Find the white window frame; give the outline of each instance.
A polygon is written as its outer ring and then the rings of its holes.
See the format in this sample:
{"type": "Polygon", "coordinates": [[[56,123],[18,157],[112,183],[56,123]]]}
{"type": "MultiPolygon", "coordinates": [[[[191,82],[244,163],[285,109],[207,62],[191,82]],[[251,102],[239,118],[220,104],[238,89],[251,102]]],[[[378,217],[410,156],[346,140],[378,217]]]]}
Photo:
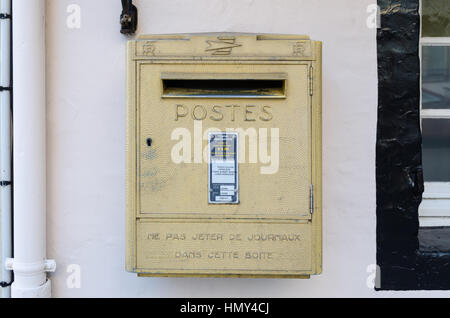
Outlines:
{"type": "MultiPolygon", "coordinates": [[[[450,226],[450,182],[425,182],[425,191],[422,203],[419,210],[420,220],[420,225],[423,227],[427,227],[450,226]]],[[[421,76],[420,77],[420,106],[421,126],[423,119],[450,119],[450,109],[423,109],[422,106],[422,52],[424,46],[450,46],[450,37],[422,37],[422,22],[421,25],[419,51],[421,76]]],[[[420,1],[420,16],[422,21],[422,1],[420,1]]]]}

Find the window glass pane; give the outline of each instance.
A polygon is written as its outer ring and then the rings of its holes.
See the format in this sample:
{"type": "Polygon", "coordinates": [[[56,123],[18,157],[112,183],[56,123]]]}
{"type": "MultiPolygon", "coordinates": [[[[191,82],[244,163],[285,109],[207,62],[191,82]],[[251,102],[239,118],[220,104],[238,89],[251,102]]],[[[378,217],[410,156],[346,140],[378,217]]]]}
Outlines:
{"type": "Polygon", "coordinates": [[[450,36],[450,0],[422,0],[422,27],[423,25],[422,34],[423,37],[446,37],[450,36]]]}
{"type": "Polygon", "coordinates": [[[422,57],[422,109],[450,109],[450,46],[423,46],[422,57]]]}
{"type": "Polygon", "coordinates": [[[424,119],[422,124],[423,142],[423,165],[425,181],[428,182],[450,182],[450,119],[424,119]]]}

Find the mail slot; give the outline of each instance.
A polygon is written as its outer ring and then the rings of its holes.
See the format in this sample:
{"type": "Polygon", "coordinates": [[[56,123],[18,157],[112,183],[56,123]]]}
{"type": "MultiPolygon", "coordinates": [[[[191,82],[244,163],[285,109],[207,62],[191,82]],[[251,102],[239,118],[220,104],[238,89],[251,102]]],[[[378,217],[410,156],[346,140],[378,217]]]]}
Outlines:
{"type": "Polygon", "coordinates": [[[208,76],[201,76],[201,74],[187,74],[183,73],[179,74],[163,74],[162,79],[163,83],[163,97],[166,98],[258,98],[285,98],[286,79],[282,77],[286,74],[204,74],[208,76]]]}
{"type": "Polygon", "coordinates": [[[190,35],[144,36],[128,43],[127,160],[127,238],[126,269],[143,277],[232,277],[255,278],[307,278],[322,272],[322,203],[321,42],[313,41],[306,36],[233,34],[196,34],[190,35]]]}

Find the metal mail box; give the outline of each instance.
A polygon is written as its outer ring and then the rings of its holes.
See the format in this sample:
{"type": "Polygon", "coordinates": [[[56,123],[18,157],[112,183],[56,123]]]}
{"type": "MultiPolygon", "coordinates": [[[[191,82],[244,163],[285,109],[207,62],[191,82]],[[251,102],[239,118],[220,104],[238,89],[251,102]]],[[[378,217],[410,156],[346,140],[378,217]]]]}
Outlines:
{"type": "Polygon", "coordinates": [[[144,36],[128,43],[127,160],[127,270],[140,276],[186,277],[308,278],[322,271],[321,113],[321,43],[302,36],[227,34],[200,34],[196,35],[158,35],[144,36]]]}

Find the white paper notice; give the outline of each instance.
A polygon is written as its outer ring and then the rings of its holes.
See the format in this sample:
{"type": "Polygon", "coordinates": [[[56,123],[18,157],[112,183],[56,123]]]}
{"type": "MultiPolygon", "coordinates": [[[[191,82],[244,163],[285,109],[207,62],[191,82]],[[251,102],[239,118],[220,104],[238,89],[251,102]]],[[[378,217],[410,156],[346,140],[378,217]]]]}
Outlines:
{"type": "Polygon", "coordinates": [[[212,169],[212,182],[215,184],[235,184],[236,180],[235,181],[236,171],[236,165],[235,161],[217,161],[211,163],[212,169]]]}

